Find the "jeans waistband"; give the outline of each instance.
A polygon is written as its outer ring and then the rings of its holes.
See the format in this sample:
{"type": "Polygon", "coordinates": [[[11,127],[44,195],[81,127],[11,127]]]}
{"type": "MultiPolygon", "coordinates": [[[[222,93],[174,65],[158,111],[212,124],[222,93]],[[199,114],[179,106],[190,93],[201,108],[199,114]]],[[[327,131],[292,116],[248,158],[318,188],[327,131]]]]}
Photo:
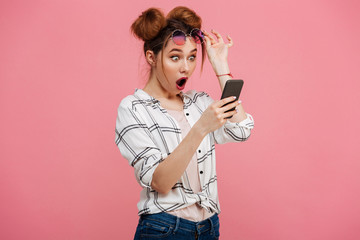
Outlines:
{"type": "Polygon", "coordinates": [[[215,225],[219,223],[219,221],[218,214],[216,213],[212,216],[202,221],[196,222],[192,221],[169,214],[165,212],[161,212],[161,213],[142,215],[139,217],[142,219],[154,220],[157,221],[164,222],[173,226],[176,232],[177,227],[178,228],[182,228],[180,229],[191,231],[195,231],[200,233],[206,231],[210,230],[209,229],[213,230],[215,225]]]}

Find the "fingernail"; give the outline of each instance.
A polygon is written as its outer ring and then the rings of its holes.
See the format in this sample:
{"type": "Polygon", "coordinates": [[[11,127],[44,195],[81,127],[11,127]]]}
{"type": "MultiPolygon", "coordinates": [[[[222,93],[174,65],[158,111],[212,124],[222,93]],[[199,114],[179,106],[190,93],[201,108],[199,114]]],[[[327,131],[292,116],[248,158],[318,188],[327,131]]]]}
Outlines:
{"type": "Polygon", "coordinates": [[[234,99],[236,99],[236,96],[233,96],[234,99]]]}
{"type": "Polygon", "coordinates": [[[240,100],[238,101],[239,105],[242,101],[240,100]]]}

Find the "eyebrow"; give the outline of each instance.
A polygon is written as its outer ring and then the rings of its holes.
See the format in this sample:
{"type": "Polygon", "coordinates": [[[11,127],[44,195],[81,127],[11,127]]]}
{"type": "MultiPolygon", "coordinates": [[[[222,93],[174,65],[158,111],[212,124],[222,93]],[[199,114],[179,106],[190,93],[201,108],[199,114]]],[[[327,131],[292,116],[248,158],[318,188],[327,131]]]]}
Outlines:
{"type": "MultiPolygon", "coordinates": [[[[175,52],[184,52],[180,49],[175,48],[173,49],[168,53],[175,52]]],[[[190,50],[191,54],[193,52],[197,52],[197,49],[196,48],[191,51],[190,50]]]]}

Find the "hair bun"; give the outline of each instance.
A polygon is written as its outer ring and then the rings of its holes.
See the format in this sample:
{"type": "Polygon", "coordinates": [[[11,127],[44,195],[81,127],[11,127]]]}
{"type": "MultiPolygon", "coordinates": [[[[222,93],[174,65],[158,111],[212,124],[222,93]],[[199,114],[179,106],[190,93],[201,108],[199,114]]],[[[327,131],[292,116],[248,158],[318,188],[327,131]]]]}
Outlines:
{"type": "Polygon", "coordinates": [[[179,20],[192,27],[201,29],[201,25],[202,21],[200,17],[192,10],[186,7],[182,6],[178,6],[169,12],[166,18],[169,19],[175,19],[179,20]]]}
{"type": "Polygon", "coordinates": [[[131,30],[135,36],[143,40],[144,41],[148,41],[152,39],[158,34],[160,30],[166,26],[166,21],[165,17],[163,13],[160,9],[156,8],[150,8],[145,11],[135,20],[131,26],[131,30]]]}

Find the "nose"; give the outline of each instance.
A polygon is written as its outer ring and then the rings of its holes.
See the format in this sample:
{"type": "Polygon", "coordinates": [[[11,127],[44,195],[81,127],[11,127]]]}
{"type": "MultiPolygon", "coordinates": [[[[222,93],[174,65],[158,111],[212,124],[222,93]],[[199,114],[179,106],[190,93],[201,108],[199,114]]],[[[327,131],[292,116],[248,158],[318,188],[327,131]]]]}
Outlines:
{"type": "Polygon", "coordinates": [[[180,70],[182,73],[185,73],[189,71],[189,62],[185,59],[183,62],[181,67],[180,70]]]}

